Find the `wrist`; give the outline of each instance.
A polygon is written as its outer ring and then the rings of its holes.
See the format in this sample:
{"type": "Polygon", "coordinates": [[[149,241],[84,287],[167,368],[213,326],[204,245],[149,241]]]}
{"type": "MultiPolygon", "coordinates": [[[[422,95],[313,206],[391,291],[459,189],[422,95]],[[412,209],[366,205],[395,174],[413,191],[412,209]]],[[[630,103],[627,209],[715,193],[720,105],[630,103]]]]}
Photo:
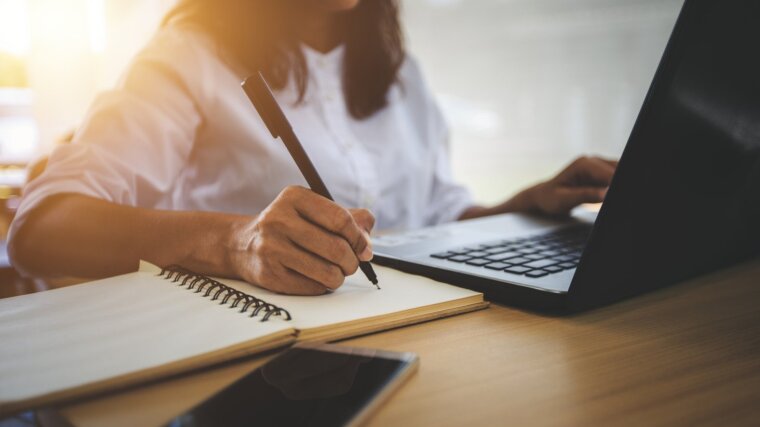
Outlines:
{"type": "Polygon", "coordinates": [[[532,213],[536,213],[541,212],[539,197],[543,190],[545,183],[541,183],[530,187],[524,190],[519,194],[517,195],[521,197],[521,212],[532,213]]]}
{"type": "Polygon", "coordinates": [[[521,191],[503,204],[504,207],[503,212],[518,212],[527,213],[539,211],[537,199],[537,195],[540,191],[540,187],[544,184],[538,184],[521,191]]]}
{"type": "Polygon", "coordinates": [[[256,216],[236,216],[231,218],[223,234],[223,256],[224,269],[227,275],[232,275],[239,278],[244,276],[243,272],[240,270],[240,266],[247,263],[251,253],[251,247],[255,236],[254,229],[256,225],[256,216]]]}
{"type": "Polygon", "coordinates": [[[206,212],[183,212],[182,217],[174,218],[171,224],[165,224],[167,228],[174,228],[172,234],[178,237],[172,240],[174,249],[167,252],[175,254],[169,264],[175,263],[202,274],[226,277],[238,277],[237,261],[244,246],[241,237],[245,235],[244,228],[250,221],[250,217],[220,213],[206,212]]]}
{"type": "Polygon", "coordinates": [[[467,209],[458,219],[461,220],[506,213],[514,213],[521,212],[525,213],[540,212],[539,204],[537,200],[537,195],[542,191],[540,187],[545,184],[542,183],[525,189],[506,201],[498,205],[491,207],[473,206],[467,209]]]}

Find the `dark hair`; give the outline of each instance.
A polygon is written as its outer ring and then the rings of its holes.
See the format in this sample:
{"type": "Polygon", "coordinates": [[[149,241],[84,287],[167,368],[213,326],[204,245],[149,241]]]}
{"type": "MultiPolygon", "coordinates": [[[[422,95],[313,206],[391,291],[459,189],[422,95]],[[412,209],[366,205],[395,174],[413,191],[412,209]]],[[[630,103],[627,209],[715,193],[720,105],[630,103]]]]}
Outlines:
{"type": "MultiPolygon", "coordinates": [[[[191,24],[206,32],[219,46],[223,55],[246,68],[249,73],[260,69],[274,89],[282,89],[293,77],[299,92],[299,101],[303,99],[307,84],[309,71],[294,30],[292,18],[303,5],[303,0],[182,0],[164,18],[162,26],[174,21],[191,24]]],[[[342,80],[347,108],[351,115],[358,119],[366,118],[387,105],[387,91],[397,80],[397,74],[405,56],[397,2],[393,0],[362,0],[354,9],[341,13],[339,20],[345,35],[345,52],[342,75],[342,80]]]]}

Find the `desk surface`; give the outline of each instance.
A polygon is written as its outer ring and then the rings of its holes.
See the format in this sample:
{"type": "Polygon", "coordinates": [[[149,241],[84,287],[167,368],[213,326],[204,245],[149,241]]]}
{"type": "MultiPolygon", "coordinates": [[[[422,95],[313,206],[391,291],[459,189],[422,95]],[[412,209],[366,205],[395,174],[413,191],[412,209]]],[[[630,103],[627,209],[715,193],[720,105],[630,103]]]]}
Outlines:
{"type": "MultiPolygon", "coordinates": [[[[345,341],[345,344],[419,353],[421,360],[420,370],[372,419],[369,425],[439,425],[444,426],[501,424],[532,425],[645,425],[756,424],[760,414],[760,260],[611,306],[572,317],[547,317],[496,305],[486,310],[345,341]]],[[[261,358],[147,386],[64,408],[59,413],[76,425],[148,426],[164,422],[264,362],[261,358]]]]}

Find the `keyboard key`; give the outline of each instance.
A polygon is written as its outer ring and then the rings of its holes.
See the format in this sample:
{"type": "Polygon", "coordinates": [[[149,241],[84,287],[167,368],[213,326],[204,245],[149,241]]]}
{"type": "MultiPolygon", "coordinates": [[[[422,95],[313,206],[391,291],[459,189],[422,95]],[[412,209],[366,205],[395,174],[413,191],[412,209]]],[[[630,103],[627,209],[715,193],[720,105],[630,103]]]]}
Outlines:
{"type": "Polygon", "coordinates": [[[547,275],[550,274],[546,271],[542,270],[533,270],[526,273],[525,274],[527,277],[536,278],[542,277],[547,275]]]}
{"type": "Polygon", "coordinates": [[[479,245],[485,249],[492,248],[499,246],[501,246],[501,242],[499,241],[495,242],[490,242],[485,244],[479,245]]]}
{"type": "Polygon", "coordinates": [[[556,250],[545,250],[538,253],[540,254],[548,257],[552,257],[560,255],[560,253],[556,250]]]}
{"type": "Polygon", "coordinates": [[[458,254],[455,253],[450,251],[446,251],[446,252],[435,253],[430,255],[431,257],[441,259],[445,259],[458,254]]]}
{"type": "Polygon", "coordinates": [[[547,233],[521,238],[512,238],[487,242],[433,254],[430,257],[481,266],[491,269],[508,269],[520,265],[526,266],[516,269],[517,274],[535,269],[550,274],[576,267],[591,228],[587,226],[580,226],[557,230],[547,233]]]}
{"type": "Polygon", "coordinates": [[[513,267],[506,268],[504,271],[515,274],[523,274],[531,270],[530,268],[519,266],[511,266],[513,267]]]}
{"type": "Polygon", "coordinates": [[[484,251],[490,254],[495,254],[499,253],[506,252],[509,250],[506,246],[498,246],[496,247],[490,248],[484,251]]]}
{"type": "Polygon", "coordinates": [[[488,269],[497,270],[502,270],[508,267],[512,267],[512,264],[500,262],[491,262],[493,263],[486,264],[484,267],[488,269]]]}
{"type": "Polygon", "coordinates": [[[492,261],[501,261],[503,260],[521,256],[521,254],[517,252],[506,252],[502,253],[488,256],[486,258],[492,261]]]}
{"type": "Polygon", "coordinates": [[[502,240],[501,244],[519,244],[527,240],[524,238],[519,238],[517,239],[510,239],[502,240]]]}
{"type": "Polygon", "coordinates": [[[544,259],[540,259],[542,260],[536,260],[529,263],[523,264],[524,266],[532,268],[542,268],[551,265],[557,264],[557,262],[552,260],[544,259]]]}
{"type": "Polygon", "coordinates": [[[471,257],[482,257],[490,254],[486,253],[488,252],[480,251],[473,251],[465,254],[471,257]]]}
{"type": "Polygon", "coordinates": [[[477,259],[473,259],[466,261],[466,264],[471,265],[478,266],[482,266],[484,265],[492,262],[491,260],[480,258],[475,258],[477,259]]]}
{"type": "Polygon", "coordinates": [[[466,254],[466,253],[470,251],[465,249],[461,248],[460,249],[456,249],[448,251],[456,255],[466,254]]]}

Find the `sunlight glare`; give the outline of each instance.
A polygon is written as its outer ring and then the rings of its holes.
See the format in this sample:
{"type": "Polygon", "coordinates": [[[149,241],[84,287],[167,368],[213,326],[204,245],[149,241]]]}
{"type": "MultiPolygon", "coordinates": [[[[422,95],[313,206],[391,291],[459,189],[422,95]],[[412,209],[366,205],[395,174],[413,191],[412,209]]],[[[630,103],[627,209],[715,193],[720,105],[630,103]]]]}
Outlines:
{"type": "Polygon", "coordinates": [[[105,9],[104,0],[88,0],[88,14],[90,45],[91,51],[98,54],[103,53],[106,47],[106,32],[105,9]]]}
{"type": "Polygon", "coordinates": [[[30,40],[28,22],[27,0],[0,0],[0,52],[21,56],[28,54],[30,47],[30,40]]]}

